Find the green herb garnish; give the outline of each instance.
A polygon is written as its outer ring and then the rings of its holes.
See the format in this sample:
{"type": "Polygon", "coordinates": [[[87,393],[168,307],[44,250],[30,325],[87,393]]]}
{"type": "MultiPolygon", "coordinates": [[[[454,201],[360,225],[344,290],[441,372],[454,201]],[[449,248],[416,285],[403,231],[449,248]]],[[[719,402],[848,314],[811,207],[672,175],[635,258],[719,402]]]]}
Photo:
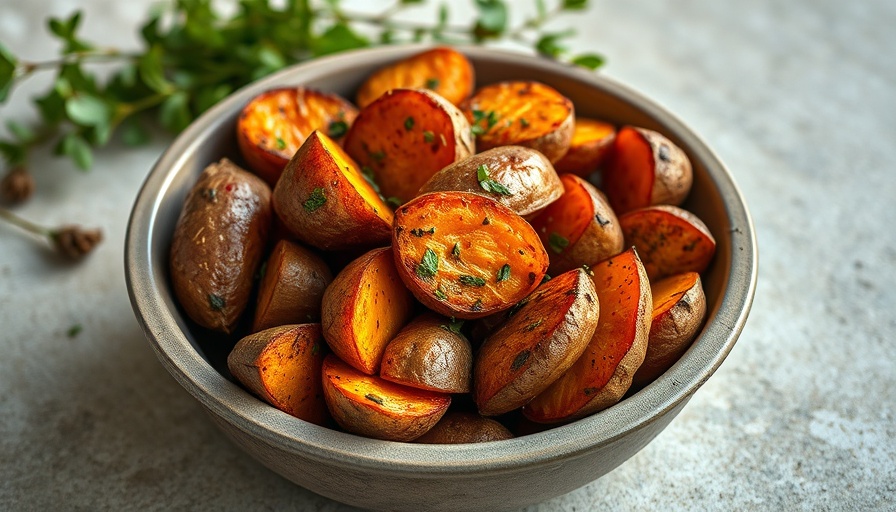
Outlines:
{"type": "Polygon", "coordinates": [[[494,111],[484,111],[472,109],[473,119],[471,131],[476,136],[482,135],[488,132],[498,122],[498,114],[494,111]],[[487,127],[483,128],[481,121],[485,121],[487,127]]]}
{"type": "Polygon", "coordinates": [[[73,338],[77,336],[83,329],[83,326],[80,324],[73,324],[66,332],[66,333],[69,338],[73,338]]]}
{"type": "Polygon", "coordinates": [[[433,132],[428,130],[423,132],[424,140],[427,143],[432,143],[434,140],[435,136],[433,132]]]}
{"type": "Polygon", "coordinates": [[[381,162],[385,159],[386,155],[384,151],[375,151],[377,152],[373,152],[369,153],[370,158],[377,162],[381,162]]]}
{"type": "Polygon", "coordinates": [[[502,184],[490,178],[488,168],[484,163],[477,168],[477,179],[480,185],[485,191],[501,195],[512,195],[512,193],[502,184]]]}
{"type": "Polygon", "coordinates": [[[464,324],[464,320],[457,320],[452,316],[448,324],[443,324],[439,326],[448,331],[453,333],[460,334],[461,329],[464,324]]]}
{"type": "Polygon", "coordinates": [[[286,143],[282,138],[278,137],[276,138],[277,148],[278,149],[282,150],[286,148],[286,143]]]}
{"type": "Polygon", "coordinates": [[[526,332],[530,332],[537,328],[538,327],[543,324],[543,319],[540,319],[526,326],[525,330],[526,332]]]}
{"type": "Polygon", "coordinates": [[[511,268],[509,264],[504,264],[501,268],[497,273],[496,278],[496,282],[506,281],[510,276],[511,272],[511,268]]]}
{"type": "Polygon", "coordinates": [[[425,83],[425,88],[432,90],[436,90],[441,82],[436,78],[428,78],[425,83]]]}
{"type": "Polygon", "coordinates": [[[549,237],[549,245],[552,251],[558,254],[562,253],[569,244],[569,240],[555,232],[552,232],[549,237]]]}
{"type": "Polygon", "coordinates": [[[417,265],[415,271],[418,276],[424,279],[428,279],[434,277],[438,269],[438,256],[431,249],[427,248],[425,251],[420,264],[417,265]]]}
{"type": "Polygon", "coordinates": [[[520,118],[520,123],[523,128],[525,128],[529,126],[530,124],[527,119],[523,118],[520,118]]]}
{"type": "Polygon", "coordinates": [[[444,301],[448,299],[448,297],[447,296],[441,288],[442,287],[439,287],[435,290],[434,295],[438,300],[444,301]]]}
{"type": "Polygon", "coordinates": [[[384,401],[382,398],[376,395],[369,393],[365,395],[365,399],[369,400],[379,405],[383,405],[384,401]]]}
{"type": "Polygon", "coordinates": [[[458,279],[460,283],[468,286],[481,287],[485,285],[486,281],[479,277],[467,275],[460,275],[458,279]]]}
{"type": "Polygon", "coordinates": [[[334,121],[329,124],[328,130],[328,134],[332,139],[337,139],[345,135],[348,129],[348,124],[344,121],[334,121]]]}
{"type": "Polygon", "coordinates": [[[476,312],[481,311],[482,309],[482,303],[483,303],[482,299],[478,299],[471,307],[471,311],[476,312]]]}
{"type": "Polygon", "coordinates": [[[214,311],[220,311],[226,306],[226,302],[224,298],[218,295],[214,294],[209,294],[208,297],[210,308],[214,311]]]}
{"type": "Polygon", "coordinates": [[[407,131],[409,131],[413,129],[415,122],[413,117],[407,117],[404,123],[404,126],[407,131]]]}
{"type": "Polygon", "coordinates": [[[427,234],[431,235],[435,233],[435,227],[432,227],[428,230],[424,230],[421,228],[410,229],[411,236],[412,235],[416,237],[422,237],[426,234],[427,234]]]}
{"type": "Polygon", "coordinates": [[[515,357],[511,365],[511,370],[515,371],[521,368],[529,358],[531,354],[530,350],[523,350],[515,357]]]}
{"type": "Polygon", "coordinates": [[[459,258],[460,256],[460,251],[461,253],[459,242],[455,243],[452,250],[452,254],[455,258],[459,258]]]}
{"type": "Polygon", "coordinates": [[[304,209],[309,212],[314,212],[325,204],[327,200],[324,189],[319,187],[315,188],[309,197],[303,204],[304,209]]]}
{"type": "Polygon", "coordinates": [[[401,199],[394,196],[389,196],[391,197],[386,198],[385,202],[390,206],[394,208],[396,208],[402,205],[404,203],[401,199]]]}

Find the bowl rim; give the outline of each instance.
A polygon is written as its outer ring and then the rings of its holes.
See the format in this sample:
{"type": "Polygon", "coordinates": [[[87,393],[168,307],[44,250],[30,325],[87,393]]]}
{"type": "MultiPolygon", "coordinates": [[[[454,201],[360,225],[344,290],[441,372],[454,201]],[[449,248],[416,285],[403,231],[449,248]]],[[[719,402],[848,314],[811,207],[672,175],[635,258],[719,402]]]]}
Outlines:
{"type": "Polygon", "coordinates": [[[689,146],[691,157],[703,161],[710,179],[722,195],[722,203],[730,221],[731,255],[724,295],[691,349],[667,372],[643,389],[610,408],[563,426],[509,440],[463,445],[425,445],[369,439],[304,422],[271,407],[218,373],[193,347],[160,296],[152,267],[152,237],[160,205],[175,176],[170,171],[182,166],[182,162],[216,122],[260,92],[287,83],[302,83],[301,75],[349,66],[368,59],[396,60],[433,47],[426,43],[349,51],[295,65],[241,88],[203,114],[175,139],[149,172],[136,198],[127,227],[124,253],[126,285],[135,316],[162,364],[184,388],[214,414],[260,440],[284,450],[326,463],[340,462],[359,468],[370,468],[393,473],[435,477],[450,474],[476,475],[556,463],[586,454],[631,433],[643,429],[690,398],[718,368],[730,352],[746,322],[755,292],[758,270],[755,230],[749,211],[730,172],[708,145],[676,116],[642,94],[610,78],[550,60],[511,51],[473,46],[454,46],[475,61],[494,60],[568,77],[622,99],[665,126],[689,146]]]}

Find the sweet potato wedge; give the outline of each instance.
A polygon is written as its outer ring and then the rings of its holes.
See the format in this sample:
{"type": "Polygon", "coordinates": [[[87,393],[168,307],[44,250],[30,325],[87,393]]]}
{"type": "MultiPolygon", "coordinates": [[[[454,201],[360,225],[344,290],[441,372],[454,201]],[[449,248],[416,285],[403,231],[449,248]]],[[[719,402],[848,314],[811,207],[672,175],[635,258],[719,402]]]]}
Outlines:
{"type": "Polygon", "coordinates": [[[364,177],[356,163],[331,138],[316,130],[306,140],[287,165],[273,192],[273,205],[282,222],[299,240],[322,249],[331,250],[388,245],[393,217],[391,210],[364,177]]]}
{"type": "Polygon", "coordinates": [[[393,383],[380,378],[359,372],[332,354],[325,358],[322,369],[324,394],[329,411],[338,424],[348,432],[378,439],[397,441],[411,441],[421,436],[435,425],[447,410],[451,402],[450,395],[412,388],[393,383]]]}
{"type": "Polygon", "coordinates": [[[421,89],[394,89],[382,96],[362,110],[346,137],[344,146],[348,154],[372,175],[384,197],[406,201],[415,196],[422,185],[434,174],[444,167],[473,153],[473,142],[468,123],[458,108],[440,96],[430,91],[421,89]]]}
{"type": "Polygon", "coordinates": [[[320,425],[326,424],[329,417],[322,391],[321,378],[321,368],[325,353],[319,324],[287,325],[257,332],[242,339],[236,344],[227,359],[228,368],[235,378],[255,394],[276,408],[306,421],[320,425]]]}
{"type": "Polygon", "coordinates": [[[415,55],[380,69],[368,78],[358,90],[356,100],[362,109],[390,90],[402,88],[427,89],[437,93],[456,106],[473,92],[475,78],[473,66],[463,54],[451,48],[439,47],[415,55]]]}
{"type": "Polygon", "coordinates": [[[492,416],[509,412],[522,406],[547,388],[577,360],[591,339],[597,326],[600,308],[594,284],[584,270],[576,269],[560,275],[541,285],[521,308],[487,339],[477,353],[474,365],[474,398],[480,413],[485,416],[492,416]]]}
{"type": "Polygon", "coordinates": [[[653,303],[652,321],[649,335],[645,360],[634,376],[633,385],[639,387],[649,384],[673,365],[690,346],[702,326],[706,313],[706,300],[699,275],[695,272],[687,272],[682,274],[677,274],[652,283],[651,288],[653,303]]]}
{"type": "Polygon", "coordinates": [[[636,246],[650,280],[657,280],[670,275],[691,271],[701,273],[707,268],[715,252],[715,240],[704,223],[695,215],[678,207],[661,205],[644,208],[630,212],[619,217],[619,222],[623,232],[626,246],[636,246]]]}
{"type": "Polygon", "coordinates": [[[576,117],[573,135],[570,147],[567,153],[554,165],[558,173],[573,173],[580,176],[585,177],[599,169],[610,153],[616,133],[616,129],[612,124],[593,119],[576,117]]]}
{"type": "Polygon", "coordinates": [[[260,178],[240,168],[226,158],[206,168],[187,196],[173,235],[169,262],[172,285],[178,301],[191,319],[201,326],[226,333],[232,332],[249,301],[254,276],[262,260],[271,221],[271,190],[260,178]]]}
{"type": "Polygon", "coordinates": [[[244,107],[237,121],[237,141],[242,154],[250,168],[273,188],[285,166],[310,134],[316,130],[322,131],[338,142],[342,138],[357,115],[357,108],[338,95],[316,91],[300,87],[274,89],[256,96],[244,107]]]}
{"type": "Polygon", "coordinates": [[[410,293],[403,284],[395,268],[391,248],[380,248],[368,252],[345,267],[336,277],[324,292],[322,303],[322,317],[323,335],[331,349],[344,361],[363,373],[374,374],[378,372],[385,347],[411,318],[414,303],[410,293]]]}
{"type": "Polygon", "coordinates": [[[427,313],[418,317],[404,327],[386,347],[382,358],[380,377],[393,382],[417,388],[448,393],[467,393],[471,390],[472,350],[469,342],[458,330],[457,323],[431,313],[427,313]]]}
{"type": "Polygon", "coordinates": [[[615,211],[620,215],[638,208],[661,204],[680,205],[686,198],[692,185],[693,175],[690,161],[683,151],[660,133],[650,130],[627,126],[620,129],[613,144],[610,161],[604,170],[602,185],[615,211]]]}
{"type": "Polygon", "coordinates": [[[547,268],[548,257],[536,233],[527,222],[507,207],[486,197],[464,192],[433,192],[418,197],[396,210],[393,232],[393,244],[396,265],[401,278],[417,299],[429,308],[446,316],[468,319],[480,318],[512,306],[533,291],[539,284],[547,268]]]}
{"type": "Polygon", "coordinates": [[[447,166],[430,178],[420,189],[419,194],[438,191],[461,191],[474,193],[491,198],[509,207],[521,216],[530,217],[542,210],[563,195],[563,185],[549,160],[538,151],[520,146],[504,146],[485,151],[471,156],[447,166]]]}
{"type": "Polygon", "coordinates": [[[462,105],[463,110],[477,138],[477,148],[481,151],[500,146],[517,145],[529,147],[540,151],[552,162],[557,162],[565,155],[571,143],[574,129],[574,107],[572,102],[550,86],[535,81],[509,81],[484,86],[462,105]]]}
{"type": "Polygon", "coordinates": [[[649,283],[643,266],[634,250],[630,249],[592,267],[593,279],[600,305],[600,318],[594,334],[581,356],[570,369],[548,388],[523,408],[523,414],[532,421],[543,423],[555,423],[586,416],[617,403],[629,388],[634,374],[644,360],[651,317],[651,295],[649,283]]]}
{"type": "Polygon", "coordinates": [[[321,321],[321,301],[325,290],[333,278],[329,268],[321,257],[295,243],[282,239],[274,248],[271,254],[263,267],[264,271],[259,288],[252,330],[255,332],[281,325],[321,321]]]}
{"type": "Polygon", "coordinates": [[[623,248],[623,235],[618,220],[601,192],[588,182],[574,174],[562,174],[561,179],[565,192],[560,198],[549,206],[531,222],[551,257],[549,274],[555,275],[583,265],[598,262],[621,252],[623,248]]]}
{"type": "Polygon", "coordinates": [[[483,417],[474,413],[454,411],[446,413],[436,425],[421,437],[417,438],[414,442],[428,444],[459,444],[495,441],[510,439],[514,437],[512,433],[500,423],[492,419],[483,417]]]}

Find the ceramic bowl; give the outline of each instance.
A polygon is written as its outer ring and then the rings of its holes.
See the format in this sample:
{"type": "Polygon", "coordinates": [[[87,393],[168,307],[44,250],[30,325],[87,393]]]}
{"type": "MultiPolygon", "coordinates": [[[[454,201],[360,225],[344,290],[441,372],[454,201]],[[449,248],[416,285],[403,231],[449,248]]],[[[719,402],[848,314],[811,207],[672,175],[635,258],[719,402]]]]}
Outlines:
{"type": "Polygon", "coordinates": [[[125,242],[126,277],[133,309],[161,363],[181,385],[205,407],[214,423],[240,448],[277,473],[314,492],[351,505],[382,510],[501,510],[543,501],[581,487],[619,466],[659,434],[724,360],[744,326],[754,293],[757,273],[756,244],[751,219],[737,186],[721,161],[686,124],[644,96],[604,76],[532,56],[474,47],[462,48],[474,64],[479,85],[510,79],[534,79],[551,85],[573,100],[579,115],[659,130],[690,156],[696,177],[686,207],[705,221],[718,242],[714,261],[703,277],[709,313],[703,331],[679,362],[654,382],[609,409],[564,426],[510,440],[468,445],[422,445],[372,440],[300,421],[262,402],[218,371],[226,354],[217,354],[177,308],[168,274],[167,259],[171,237],[185,195],[205,166],[225,155],[239,161],[234,127],[241,108],[254,96],[270,88],[300,84],[354,98],[354,91],[373,70],[422,50],[422,46],[400,46],[350,52],[292,67],[241,89],[201,116],[175,140],[150,172],[134,204],[125,242]]]}

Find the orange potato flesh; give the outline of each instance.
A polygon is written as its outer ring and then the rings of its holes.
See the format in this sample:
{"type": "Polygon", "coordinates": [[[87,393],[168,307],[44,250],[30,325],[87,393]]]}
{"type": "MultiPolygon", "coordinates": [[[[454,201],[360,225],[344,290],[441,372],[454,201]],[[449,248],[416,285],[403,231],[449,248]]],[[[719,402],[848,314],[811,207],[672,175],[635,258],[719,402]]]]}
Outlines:
{"type": "Polygon", "coordinates": [[[653,318],[657,318],[666,314],[671,308],[677,304],[686,293],[700,281],[699,275],[695,272],[688,272],[677,275],[670,276],[655,283],[651,286],[653,300],[653,318]]]}
{"type": "Polygon", "coordinates": [[[347,431],[373,438],[397,441],[411,441],[422,435],[436,424],[447,410],[451,402],[451,395],[412,388],[389,382],[378,377],[360,373],[334,355],[328,355],[324,361],[322,369],[324,393],[327,405],[334,419],[347,431]]]}
{"type": "Polygon", "coordinates": [[[651,205],[651,195],[655,178],[655,164],[653,151],[649,142],[641,132],[631,127],[623,127],[617,134],[614,143],[612,161],[604,172],[603,179],[603,187],[615,212],[620,215],[631,210],[651,205]]]}
{"type": "Polygon", "coordinates": [[[474,86],[474,69],[466,57],[452,48],[441,47],[426,51],[383,68],[371,75],[359,89],[356,98],[358,105],[362,108],[371,103],[389,90],[403,88],[429,89],[437,93],[453,104],[457,105],[471,94],[474,86]]]}
{"type": "Polygon", "coordinates": [[[548,257],[535,231],[524,219],[502,204],[476,194],[460,192],[435,192],[420,196],[396,210],[393,235],[396,262],[401,278],[417,299],[431,309],[444,315],[467,319],[480,318],[512,306],[533,291],[539,284],[547,269],[548,257]],[[423,256],[434,259],[435,267],[429,272],[423,256]],[[499,280],[499,274],[506,264],[510,271],[499,280]]]}
{"type": "Polygon", "coordinates": [[[600,306],[600,318],[592,339],[582,355],[568,371],[546,390],[522,408],[524,415],[531,420],[544,423],[552,423],[585,416],[610,406],[621,398],[630,386],[632,376],[643,361],[650,324],[651,293],[648,281],[637,255],[632,248],[591,268],[600,306]]]}
{"type": "Polygon", "coordinates": [[[385,347],[410,319],[413,307],[413,300],[396,272],[391,248],[383,248],[370,251],[351,263],[339,273],[325,292],[322,303],[322,321],[324,337],[332,350],[342,359],[364,373],[373,374],[378,372],[385,347]]]}
{"type": "Polygon", "coordinates": [[[560,175],[564,188],[564,194],[556,201],[547,207],[532,223],[544,246],[552,254],[559,254],[576,244],[595,215],[593,200],[586,189],[583,181],[570,174],[560,175]],[[559,236],[568,243],[564,248],[559,236]]]}
{"type": "Polygon", "coordinates": [[[270,90],[257,96],[247,104],[241,113],[237,123],[238,142],[242,153],[250,167],[271,185],[275,185],[284,167],[310,134],[316,130],[321,130],[339,139],[357,116],[357,109],[341,97],[300,87],[270,90]]]}
{"type": "Polygon", "coordinates": [[[359,165],[370,169],[384,197],[395,197],[404,202],[414,197],[422,185],[440,169],[472,153],[472,141],[469,136],[467,125],[461,113],[451,104],[428,91],[413,89],[396,89],[379,98],[362,110],[348,134],[344,144],[347,152],[359,165]]]}
{"type": "Polygon", "coordinates": [[[626,245],[636,247],[649,277],[654,280],[675,274],[692,271],[699,273],[704,271],[711,261],[715,251],[715,241],[705,224],[692,213],[674,206],[659,205],[633,211],[619,217],[619,222],[624,234],[626,245]]]}
{"type": "Polygon", "coordinates": [[[476,131],[482,131],[477,136],[477,147],[480,151],[499,146],[520,145],[539,150],[553,162],[558,161],[568,150],[574,128],[574,108],[572,102],[550,86],[532,81],[511,81],[493,84],[480,88],[464,105],[465,116],[476,131]]]}
{"type": "Polygon", "coordinates": [[[557,172],[570,172],[582,176],[586,176],[597,170],[608,156],[616,134],[614,125],[601,121],[588,118],[576,118],[571,145],[566,155],[554,165],[557,172]]]}
{"type": "Polygon", "coordinates": [[[341,146],[336,143],[330,137],[322,137],[321,140],[326,150],[332,155],[334,163],[340,169],[351,185],[361,196],[368,204],[373,206],[376,213],[386,222],[391,223],[393,219],[393,214],[392,210],[384,201],[363,175],[359,167],[345,151],[341,146]]]}

